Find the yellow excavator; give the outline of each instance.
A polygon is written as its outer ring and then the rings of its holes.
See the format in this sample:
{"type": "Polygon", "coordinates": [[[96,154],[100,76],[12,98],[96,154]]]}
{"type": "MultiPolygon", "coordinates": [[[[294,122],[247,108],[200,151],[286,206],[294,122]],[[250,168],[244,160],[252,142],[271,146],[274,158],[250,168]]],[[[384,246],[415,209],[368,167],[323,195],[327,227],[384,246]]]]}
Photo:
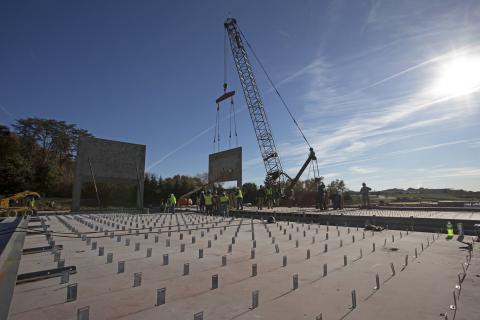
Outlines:
{"type": "Polygon", "coordinates": [[[29,191],[25,191],[0,199],[0,217],[10,217],[30,215],[36,215],[37,211],[36,208],[35,203],[41,196],[36,192],[29,191]]]}

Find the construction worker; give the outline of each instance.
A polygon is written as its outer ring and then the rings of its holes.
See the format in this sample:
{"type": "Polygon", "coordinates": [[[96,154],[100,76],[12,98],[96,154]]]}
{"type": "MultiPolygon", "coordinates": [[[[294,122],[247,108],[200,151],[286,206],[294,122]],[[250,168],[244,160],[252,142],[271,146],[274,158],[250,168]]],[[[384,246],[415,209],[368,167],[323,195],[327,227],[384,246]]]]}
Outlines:
{"type": "Polygon", "coordinates": [[[205,196],[205,203],[206,211],[207,215],[213,215],[213,197],[210,190],[208,190],[206,195],[205,196]]]}
{"type": "Polygon", "coordinates": [[[280,199],[281,195],[279,189],[280,188],[276,188],[274,191],[274,206],[280,206],[280,199]]]}
{"type": "Polygon", "coordinates": [[[236,197],[236,209],[239,210],[243,210],[243,194],[241,189],[240,188],[236,188],[235,199],[236,197]]]}
{"type": "Polygon", "coordinates": [[[260,185],[259,189],[257,191],[257,207],[260,211],[261,210],[263,209],[263,205],[265,197],[265,190],[263,186],[264,185],[260,185]]]}
{"type": "Polygon", "coordinates": [[[321,182],[317,190],[317,208],[321,210],[325,210],[326,209],[325,202],[325,194],[326,196],[325,189],[325,184],[322,182],[321,182]]]}
{"type": "Polygon", "coordinates": [[[213,212],[218,214],[220,213],[220,209],[219,196],[216,189],[215,191],[214,189],[213,196],[213,212]]]}
{"type": "Polygon", "coordinates": [[[221,213],[225,218],[226,216],[227,218],[228,214],[229,198],[226,193],[227,192],[223,191],[222,194],[219,199],[220,203],[220,207],[221,213]]]}
{"type": "Polygon", "coordinates": [[[205,195],[204,191],[201,191],[199,198],[199,208],[200,212],[205,212],[205,195]]]}
{"type": "Polygon", "coordinates": [[[452,238],[454,235],[454,231],[452,223],[449,220],[447,223],[447,236],[448,238],[452,238]]]}
{"type": "Polygon", "coordinates": [[[272,209],[273,207],[273,190],[271,186],[269,184],[266,188],[265,193],[266,191],[267,207],[268,209],[272,209]]]}
{"type": "Polygon", "coordinates": [[[333,208],[334,210],[338,210],[342,209],[342,205],[341,203],[342,197],[338,189],[337,188],[333,188],[331,192],[331,196],[333,208]]]}
{"type": "Polygon", "coordinates": [[[360,192],[362,200],[362,207],[365,209],[370,208],[370,204],[369,193],[371,190],[371,188],[367,187],[365,182],[363,182],[362,185],[360,192]]]}
{"type": "Polygon", "coordinates": [[[169,198],[170,208],[171,213],[173,214],[175,213],[176,199],[175,195],[172,193],[169,198]]]}

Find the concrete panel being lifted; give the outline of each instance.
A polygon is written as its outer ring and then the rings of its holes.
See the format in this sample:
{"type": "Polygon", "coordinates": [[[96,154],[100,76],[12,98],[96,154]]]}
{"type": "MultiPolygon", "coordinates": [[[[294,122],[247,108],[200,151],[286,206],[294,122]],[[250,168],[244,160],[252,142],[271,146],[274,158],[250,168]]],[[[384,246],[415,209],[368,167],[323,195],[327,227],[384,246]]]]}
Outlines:
{"type": "Polygon", "coordinates": [[[230,181],[237,181],[237,186],[241,188],[242,182],[242,147],[231,149],[209,155],[209,172],[208,179],[209,183],[221,182],[230,181]]]}
{"type": "Polygon", "coordinates": [[[90,137],[81,137],[79,140],[76,163],[72,202],[72,210],[80,210],[81,191],[83,182],[90,181],[94,178],[95,182],[118,183],[128,183],[137,185],[137,208],[143,208],[143,197],[144,179],[146,146],[142,145],[96,138],[90,137]]]}

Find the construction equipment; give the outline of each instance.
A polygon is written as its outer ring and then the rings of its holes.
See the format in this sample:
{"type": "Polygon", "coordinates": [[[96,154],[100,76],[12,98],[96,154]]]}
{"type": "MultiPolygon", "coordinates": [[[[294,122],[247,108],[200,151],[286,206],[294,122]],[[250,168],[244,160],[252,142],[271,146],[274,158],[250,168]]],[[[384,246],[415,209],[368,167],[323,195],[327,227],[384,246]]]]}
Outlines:
{"type": "Polygon", "coordinates": [[[0,199],[0,216],[9,216],[7,217],[18,216],[31,215],[36,214],[37,211],[34,204],[36,200],[40,198],[40,195],[36,192],[29,191],[25,191],[0,199]]]}
{"type": "MultiPolygon", "coordinates": [[[[243,91],[250,116],[252,121],[260,151],[265,167],[267,176],[266,181],[270,184],[286,186],[285,193],[289,194],[309,164],[312,164],[314,177],[318,181],[320,181],[317,159],[315,153],[289,109],[285,101],[282,97],[260,61],[238,26],[235,18],[228,18],[224,24],[225,30],[229,40],[233,57],[243,91]],[[285,108],[300,132],[303,138],[309,147],[309,154],[307,159],[298,173],[293,179],[284,172],[282,165],[275,143],[270,125],[268,121],[259,89],[257,85],[252,65],[250,62],[244,42],[253,54],[285,108]]],[[[224,84],[224,95],[217,100],[224,100],[226,93],[226,84],[224,84]]]]}

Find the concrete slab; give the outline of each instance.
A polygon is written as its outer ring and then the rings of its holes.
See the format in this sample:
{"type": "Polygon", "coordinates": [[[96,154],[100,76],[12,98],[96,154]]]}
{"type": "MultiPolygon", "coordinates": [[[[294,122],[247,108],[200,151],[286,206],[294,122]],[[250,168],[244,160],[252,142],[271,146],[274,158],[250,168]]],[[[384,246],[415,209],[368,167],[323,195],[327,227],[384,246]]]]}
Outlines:
{"type": "MultiPolygon", "coordinates": [[[[452,296],[468,252],[460,247],[464,245],[434,233],[412,232],[389,230],[374,233],[355,227],[341,227],[282,221],[270,225],[256,219],[208,217],[191,212],[182,212],[175,215],[163,214],[136,215],[122,214],[84,214],[47,218],[55,243],[63,245],[61,256],[66,266],[75,265],[79,272],[70,276],[69,283],[78,283],[78,299],[66,303],[67,284],[61,284],[58,277],[16,286],[8,319],[76,319],[78,308],[90,306],[90,319],[193,319],[194,314],[203,310],[205,319],[313,319],[322,313],[323,319],[422,319],[437,318],[446,311],[451,319],[452,296]],[[156,307],[157,291],[165,287],[166,303],[156,307]],[[259,306],[251,310],[253,290],[259,290],[259,306]],[[142,284],[134,288],[134,275],[137,271],[142,273],[142,284]],[[356,290],[357,308],[351,309],[351,291],[356,290]],[[218,289],[212,289],[212,275],[218,275],[218,289]],[[118,273],[118,261],[125,261],[125,272],[118,273]],[[374,290],[376,274],[380,279],[380,290],[374,290]],[[293,275],[298,275],[298,288],[293,290],[293,275]],[[113,253],[113,263],[107,263],[107,253],[113,253]],[[184,276],[184,266],[189,263],[189,274],[184,276]],[[252,277],[252,266],[257,265],[257,275],[252,277]],[[168,265],[164,264],[164,254],[168,254],[168,265]],[[287,256],[287,265],[283,266],[283,256],[287,256]],[[393,277],[391,268],[392,262],[396,270],[393,277]],[[199,258],[199,249],[203,249],[203,258],[199,258]],[[222,256],[226,256],[226,265],[222,265],[222,256]],[[135,243],[139,243],[139,251],[135,250],[135,243]],[[105,253],[99,256],[100,246],[105,253]],[[98,248],[92,250],[93,241],[98,248]],[[256,257],[250,256],[253,248],[256,257]],[[151,247],[151,257],[146,256],[151,247]],[[324,276],[324,264],[328,273],[324,276]]],[[[467,270],[459,301],[457,318],[470,319],[480,311],[475,301],[478,297],[479,249],[475,247],[467,270]]],[[[35,271],[56,267],[53,254],[45,252],[22,256],[19,273],[35,271]]],[[[25,247],[48,245],[45,235],[27,236],[25,247]]]]}

